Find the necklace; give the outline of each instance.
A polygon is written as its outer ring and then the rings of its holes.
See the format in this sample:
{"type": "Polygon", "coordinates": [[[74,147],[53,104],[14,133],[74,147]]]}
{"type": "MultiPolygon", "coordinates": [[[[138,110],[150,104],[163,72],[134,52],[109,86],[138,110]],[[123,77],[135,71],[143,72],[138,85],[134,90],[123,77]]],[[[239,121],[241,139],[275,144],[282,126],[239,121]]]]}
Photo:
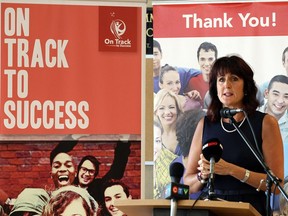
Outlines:
{"type": "MultiPolygon", "coordinates": [[[[224,127],[223,123],[223,119],[221,118],[220,120],[221,126],[224,131],[228,133],[231,133],[236,131],[236,128],[232,130],[228,130],[224,127]]],[[[244,122],[246,118],[246,116],[245,116],[239,125],[240,128],[244,122]]]]}

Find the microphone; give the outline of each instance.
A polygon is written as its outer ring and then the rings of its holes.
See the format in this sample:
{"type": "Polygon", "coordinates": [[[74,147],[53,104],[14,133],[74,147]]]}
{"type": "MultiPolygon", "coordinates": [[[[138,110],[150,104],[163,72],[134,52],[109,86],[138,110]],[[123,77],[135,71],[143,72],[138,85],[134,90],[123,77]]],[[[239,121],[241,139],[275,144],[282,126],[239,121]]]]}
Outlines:
{"type": "Polygon", "coordinates": [[[238,108],[234,109],[231,109],[227,107],[225,107],[221,109],[220,112],[221,117],[226,118],[230,118],[234,116],[234,115],[238,113],[243,112],[243,110],[238,108]]]}
{"type": "Polygon", "coordinates": [[[174,162],[176,163],[171,163],[169,169],[170,176],[171,178],[171,182],[180,183],[180,181],[184,173],[184,168],[183,164],[179,162],[174,162]]]}
{"type": "Polygon", "coordinates": [[[223,149],[222,145],[220,143],[219,139],[215,138],[213,138],[209,140],[203,145],[202,150],[203,156],[204,156],[206,160],[210,160],[213,157],[216,163],[217,162],[220,160],[220,159],[222,155],[223,149]]]}
{"type": "Polygon", "coordinates": [[[216,163],[220,160],[223,150],[223,148],[220,142],[217,138],[214,138],[209,140],[203,145],[202,149],[202,153],[205,158],[205,159],[210,161],[210,169],[208,195],[209,198],[213,198],[214,194],[215,196],[214,185],[214,177],[215,179],[214,169],[215,163],[216,163]]]}
{"type": "Polygon", "coordinates": [[[183,175],[184,171],[184,167],[182,163],[178,162],[175,162],[170,164],[169,170],[171,179],[171,183],[166,186],[165,191],[165,198],[167,199],[171,199],[171,201],[170,216],[176,216],[177,210],[177,200],[184,199],[189,199],[189,187],[188,185],[180,184],[180,181],[183,175]]]}

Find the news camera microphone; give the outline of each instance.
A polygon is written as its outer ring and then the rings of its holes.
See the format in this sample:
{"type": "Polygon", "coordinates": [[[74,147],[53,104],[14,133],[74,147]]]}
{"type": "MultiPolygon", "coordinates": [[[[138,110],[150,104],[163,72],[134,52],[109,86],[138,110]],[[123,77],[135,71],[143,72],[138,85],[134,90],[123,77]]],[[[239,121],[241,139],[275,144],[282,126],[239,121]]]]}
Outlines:
{"type": "Polygon", "coordinates": [[[189,187],[188,185],[180,184],[180,181],[183,175],[184,171],[184,167],[182,163],[176,162],[175,163],[171,163],[169,169],[171,179],[171,183],[165,188],[165,198],[167,199],[171,199],[170,216],[176,216],[177,210],[177,200],[184,199],[189,199],[189,187]]]}
{"type": "Polygon", "coordinates": [[[170,176],[171,178],[171,182],[180,183],[180,181],[184,173],[184,168],[183,164],[179,162],[174,162],[176,163],[171,163],[169,169],[170,176]]]}
{"type": "Polygon", "coordinates": [[[203,145],[202,149],[202,153],[206,160],[208,160],[210,163],[210,170],[208,192],[208,197],[209,199],[214,198],[215,193],[214,188],[214,177],[215,179],[214,169],[215,163],[217,163],[220,159],[222,155],[223,149],[222,145],[221,145],[219,140],[216,138],[214,138],[209,140],[203,145]]]}
{"type": "Polygon", "coordinates": [[[226,118],[230,118],[234,116],[234,115],[238,113],[243,112],[243,110],[238,108],[236,109],[232,109],[225,107],[221,109],[220,112],[221,117],[226,118]]]}

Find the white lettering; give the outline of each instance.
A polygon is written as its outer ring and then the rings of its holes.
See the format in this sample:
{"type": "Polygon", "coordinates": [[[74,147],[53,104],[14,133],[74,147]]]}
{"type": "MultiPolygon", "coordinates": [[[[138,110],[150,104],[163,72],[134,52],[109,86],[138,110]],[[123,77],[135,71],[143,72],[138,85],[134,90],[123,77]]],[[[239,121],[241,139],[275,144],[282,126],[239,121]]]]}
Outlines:
{"type": "Polygon", "coordinates": [[[7,96],[8,98],[12,98],[13,96],[13,77],[16,73],[16,70],[4,70],[4,74],[7,75],[7,96]]]}
{"type": "Polygon", "coordinates": [[[36,39],[34,45],[33,53],[32,54],[31,67],[36,67],[36,64],[38,64],[38,66],[42,68],[44,67],[42,51],[40,40],[41,39],[36,39]]]}
{"type": "Polygon", "coordinates": [[[9,100],[4,103],[4,112],[5,116],[3,120],[4,126],[9,129],[12,129],[16,127],[20,129],[25,129],[29,127],[33,129],[45,128],[46,129],[73,129],[77,128],[85,129],[89,127],[89,118],[87,114],[89,111],[89,105],[87,101],[82,101],[77,104],[77,103],[73,101],[69,101],[65,103],[64,101],[52,101],[48,100],[41,103],[40,101],[36,100],[30,102],[26,100],[27,101],[15,101],[9,100]]]}
{"type": "Polygon", "coordinates": [[[58,40],[56,41],[52,39],[48,39],[43,47],[40,39],[35,39],[34,44],[30,46],[28,39],[11,39],[5,38],[3,43],[7,44],[8,56],[8,66],[11,67],[37,67],[37,66],[42,68],[46,66],[50,68],[57,65],[58,68],[68,68],[69,66],[66,58],[65,51],[69,40],[58,40]],[[14,55],[18,56],[17,62],[13,62],[13,57],[14,55]],[[42,47],[46,48],[43,53],[42,47]],[[56,53],[53,57],[51,53],[56,53]],[[56,50],[56,52],[51,52],[52,50],[56,50]],[[17,50],[15,50],[15,46],[17,46],[17,50]],[[33,47],[30,50],[29,47],[33,47]]]}
{"type": "Polygon", "coordinates": [[[26,98],[28,95],[28,74],[26,70],[20,70],[17,74],[17,96],[20,98],[26,98]]]}
{"type": "Polygon", "coordinates": [[[272,27],[273,26],[276,26],[276,14],[274,13],[272,13],[271,19],[270,21],[270,17],[259,17],[249,16],[252,14],[248,13],[244,15],[242,13],[238,13],[238,15],[240,18],[242,22],[242,27],[252,27],[254,28],[259,26],[264,27],[270,27],[270,23],[272,27]]]}
{"type": "Polygon", "coordinates": [[[198,17],[199,16],[195,13],[193,14],[183,14],[182,17],[185,18],[185,28],[190,28],[190,24],[192,23],[192,28],[231,28],[233,27],[232,22],[231,24],[233,18],[232,17],[228,17],[227,13],[225,13],[224,12],[223,17],[208,18],[204,18],[198,17]]]}
{"type": "Polygon", "coordinates": [[[21,36],[23,31],[23,35],[25,36],[29,36],[29,8],[25,8],[24,10],[21,8],[17,8],[16,10],[16,14],[14,8],[7,8],[5,9],[4,18],[4,29],[5,35],[9,36],[13,36],[16,32],[16,36],[21,36]]]}

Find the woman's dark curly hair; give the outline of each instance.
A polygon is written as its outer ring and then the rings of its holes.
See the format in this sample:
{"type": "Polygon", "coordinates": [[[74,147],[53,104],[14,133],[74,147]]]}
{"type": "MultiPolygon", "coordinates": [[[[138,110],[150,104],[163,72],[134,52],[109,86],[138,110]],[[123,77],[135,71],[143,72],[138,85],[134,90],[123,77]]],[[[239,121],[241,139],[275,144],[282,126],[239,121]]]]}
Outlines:
{"type": "Polygon", "coordinates": [[[206,111],[205,113],[202,109],[194,109],[186,111],[185,111],[183,115],[182,115],[177,119],[176,126],[176,133],[178,144],[178,145],[183,156],[186,157],[188,156],[193,136],[195,132],[197,126],[200,119],[206,115],[206,111]]]}
{"type": "Polygon", "coordinates": [[[212,121],[217,121],[221,118],[220,111],[223,106],[218,97],[217,92],[217,77],[222,76],[228,73],[230,73],[239,77],[244,80],[244,86],[243,91],[244,89],[243,107],[240,107],[249,115],[254,113],[259,105],[259,103],[256,97],[257,91],[257,87],[253,78],[254,74],[250,66],[241,58],[237,56],[234,55],[222,57],[216,60],[213,65],[210,73],[209,82],[209,91],[211,98],[211,102],[208,108],[207,113],[207,117],[212,121]]]}

